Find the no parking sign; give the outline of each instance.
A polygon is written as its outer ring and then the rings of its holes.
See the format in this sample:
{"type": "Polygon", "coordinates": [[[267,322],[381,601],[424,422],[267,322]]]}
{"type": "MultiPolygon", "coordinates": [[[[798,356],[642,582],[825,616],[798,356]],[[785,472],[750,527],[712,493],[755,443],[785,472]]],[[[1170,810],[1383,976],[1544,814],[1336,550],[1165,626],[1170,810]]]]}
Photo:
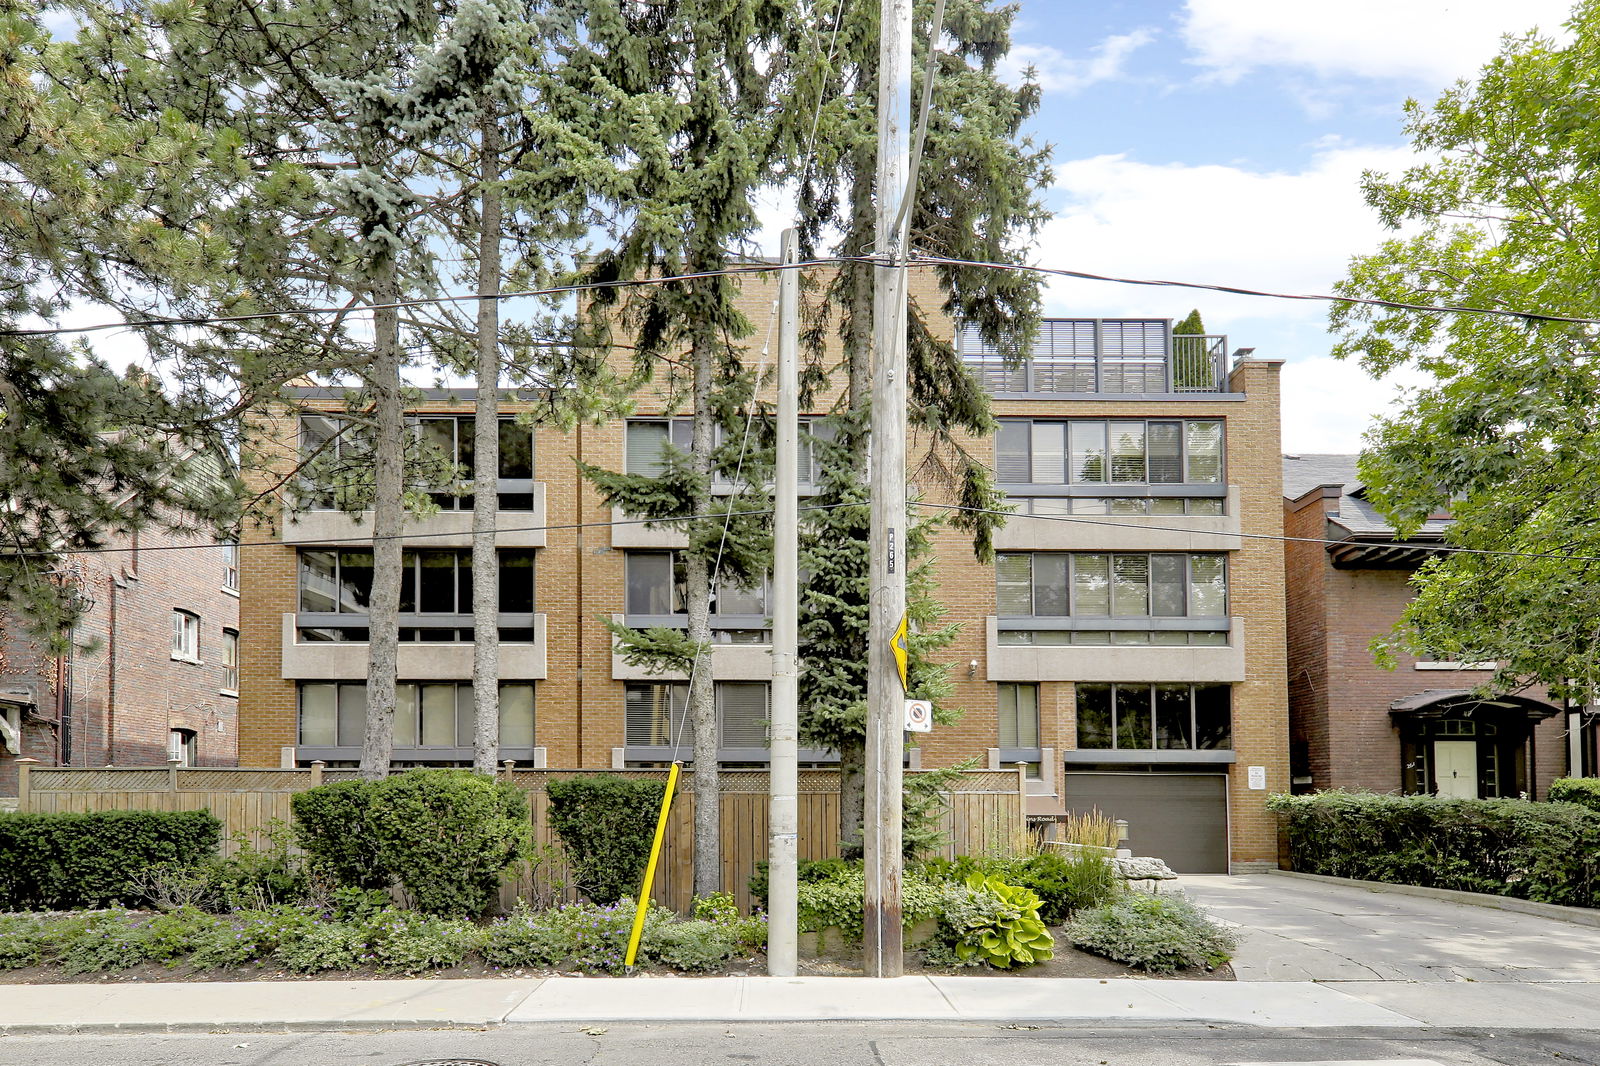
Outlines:
{"type": "Polygon", "coordinates": [[[906,700],[905,705],[905,730],[913,732],[931,732],[933,725],[933,708],[931,702],[926,700],[906,700]]]}

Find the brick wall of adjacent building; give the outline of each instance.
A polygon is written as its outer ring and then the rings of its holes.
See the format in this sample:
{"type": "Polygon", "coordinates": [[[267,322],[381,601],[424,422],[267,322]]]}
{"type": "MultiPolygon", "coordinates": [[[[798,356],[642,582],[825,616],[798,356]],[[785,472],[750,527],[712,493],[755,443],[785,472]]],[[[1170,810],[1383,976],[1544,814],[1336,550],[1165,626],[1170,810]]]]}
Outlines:
{"type": "MultiPolygon", "coordinates": [[[[24,718],[24,754],[46,765],[129,766],[165,764],[170,730],[193,731],[197,765],[227,766],[237,763],[238,697],[223,689],[222,647],[224,629],[238,631],[240,598],[224,588],[224,552],[212,538],[149,529],[137,534],[110,537],[107,552],[69,556],[65,567],[88,606],[74,632],[74,650],[60,658],[14,617],[0,617],[0,692],[27,695],[35,709],[24,718]],[[172,658],[173,610],[192,612],[199,620],[199,663],[172,658]],[[61,750],[61,716],[68,716],[69,750],[61,750]]],[[[16,795],[16,769],[13,755],[0,755],[0,795],[16,795]]]]}
{"type": "MultiPolygon", "coordinates": [[[[1431,689],[1469,689],[1489,681],[1490,671],[1417,669],[1417,659],[1397,650],[1394,670],[1377,665],[1371,642],[1389,636],[1413,594],[1410,570],[1335,569],[1322,543],[1286,543],[1285,548],[1290,621],[1288,651],[1294,744],[1304,746],[1310,788],[1352,788],[1388,792],[1402,788],[1400,733],[1389,713],[1392,702],[1431,689]]],[[[1534,731],[1534,794],[1542,796],[1551,779],[1566,773],[1565,716],[1557,715],[1541,722],[1534,731]]],[[[1285,504],[1286,531],[1290,537],[1322,538],[1327,536],[1326,516],[1338,508],[1337,489],[1328,496],[1316,491],[1285,504]]],[[[1545,692],[1527,694],[1545,700],[1545,692]]]]}

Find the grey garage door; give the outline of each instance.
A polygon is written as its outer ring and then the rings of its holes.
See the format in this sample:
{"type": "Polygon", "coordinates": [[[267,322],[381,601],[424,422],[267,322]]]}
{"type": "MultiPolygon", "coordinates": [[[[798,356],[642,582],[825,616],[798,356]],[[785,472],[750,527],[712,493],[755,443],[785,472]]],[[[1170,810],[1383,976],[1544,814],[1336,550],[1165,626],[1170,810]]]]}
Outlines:
{"type": "Polygon", "coordinates": [[[1129,822],[1130,847],[1136,855],[1162,858],[1177,873],[1228,873],[1226,775],[1205,773],[1068,772],[1064,775],[1064,804],[1070,812],[1097,809],[1111,817],[1129,822]]]}

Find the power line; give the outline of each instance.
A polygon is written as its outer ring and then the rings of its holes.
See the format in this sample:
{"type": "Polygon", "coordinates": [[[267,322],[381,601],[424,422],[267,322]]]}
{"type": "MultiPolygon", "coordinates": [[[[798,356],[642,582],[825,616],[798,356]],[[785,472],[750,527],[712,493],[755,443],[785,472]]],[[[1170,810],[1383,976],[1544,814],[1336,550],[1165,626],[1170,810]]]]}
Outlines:
{"type": "MultiPolygon", "coordinates": [[[[1113,519],[1068,515],[1038,515],[958,505],[913,501],[912,505],[926,509],[939,509],[946,513],[959,512],[1110,527],[1126,530],[1132,529],[1293,543],[1306,543],[1326,545],[1349,545],[1369,542],[1329,538],[1302,537],[1234,531],[1203,530],[1138,522],[1117,521],[1113,519]]],[[[1465,554],[1536,559],[1558,559],[1579,562],[1600,562],[1600,557],[1573,555],[1561,552],[1528,552],[1471,548],[1443,545],[1436,546],[1394,541],[1397,546],[1408,546],[1432,553],[1447,554],[1465,554]]],[[[1109,547],[1101,551],[1115,551],[1109,547]]]]}
{"type": "Polygon", "coordinates": [[[1293,294],[1216,284],[1168,280],[1131,278],[1098,274],[1061,268],[960,259],[936,256],[916,255],[910,258],[910,264],[951,265],[1036,273],[1087,280],[1130,285],[1194,289],[1248,296],[1287,300],[1353,304],[1430,313],[1476,314],[1509,317],[1523,320],[1595,326],[1600,326],[1600,319],[1556,315],[1538,312],[1499,308],[1488,308],[1465,305],[1430,305],[1378,299],[1318,294],[1293,294]]]}
{"type": "Polygon", "coordinates": [[[0,330],[0,336],[43,337],[127,329],[178,326],[197,326],[249,322],[300,315],[346,314],[387,309],[399,309],[485,300],[504,300],[529,297],[573,294],[604,289],[644,287],[707,278],[771,272],[782,269],[800,269],[859,261],[873,262],[871,256],[826,256],[795,264],[758,263],[676,275],[596,282],[485,294],[474,293],[420,298],[384,303],[365,303],[255,312],[241,315],[167,317],[102,323],[87,326],[0,330]]]}
{"type": "MultiPolygon", "coordinates": [[[[101,323],[87,326],[0,330],[0,337],[42,337],[80,334],[113,330],[240,323],[300,315],[345,314],[391,308],[408,308],[491,299],[505,300],[528,297],[564,295],[604,289],[633,288],[714,277],[772,273],[785,270],[858,263],[882,266],[895,265],[889,258],[873,255],[823,256],[794,264],[760,263],[678,275],[597,282],[488,294],[475,293],[421,298],[384,304],[344,305],[256,312],[242,315],[173,317],[101,323]]],[[[913,255],[908,265],[947,265],[1033,273],[1118,284],[1191,289],[1272,299],[1361,305],[1424,313],[1487,315],[1531,321],[1600,327],[1600,318],[1587,318],[1524,310],[1447,304],[1437,305],[1327,294],[1287,293],[1210,283],[1123,277],[1062,268],[922,255],[913,255]]]]}

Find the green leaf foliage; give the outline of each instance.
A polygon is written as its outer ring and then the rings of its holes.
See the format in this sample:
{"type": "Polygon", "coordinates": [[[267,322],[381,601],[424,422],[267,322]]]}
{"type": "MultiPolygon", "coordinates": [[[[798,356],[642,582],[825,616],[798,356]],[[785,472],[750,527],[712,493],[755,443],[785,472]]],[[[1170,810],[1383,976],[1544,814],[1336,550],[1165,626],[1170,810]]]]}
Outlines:
{"type": "Polygon", "coordinates": [[[624,779],[613,775],[589,775],[547,782],[548,821],[562,843],[576,887],[592,902],[605,906],[638,893],[654,836],[665,785],[656,781],[624,779]]]}
{"type": "Polygon", "coordinates": [[[1399,796],[1332,790],[1305,796],[1274,795],[1268,802],[1287,832],[1293,869],[1304,872],[1382,882],[1472,891],[1575,906],[1595,906],[1600,864],[1600,814],[1571,802],[1551,803],[1509,799],[1463,800],[1423,796],[1399,796]]]}
{"type": "Polygon", "coordinates": [[[1104,903],[1121,890],[1121,884],[1108,861],[1092,852],[1080,851],[1064,854],[1055,850],[1008,858],[960,856],[953,860],[933,859],[922,862],[911,868],[918,874],[931,880],[961,882],[974,875],[998,878],[1006,883],[1029,889],[1040,897],[1039,916],[1048,926],[1060,925],[1078,911],[1104,903]]]}
{"type": "Polygon", "coordinates": [[[1040,898],[1028,889],[1007,884],[996,877],[973,874],[964,883],[969,895],[947,901],[941,916],[941,930],[953,943],[954,956],[962,963],[979,962],[1000,969],[1008,969],[1015,965],[1029,965],[1049,960],[1054,954],[1053,939],[1039,915],[1040,898]]]}
{"type": "Polygon", "coordinates": [[[1600,779],[1592,778],[1557,778],[1551,782],[1547,794],[1547,799],[1551,802],[1560,802],[1573,803],[1600,813],[1600,779]]]}
{"type": "Polygon", "coordinates": [[[392,881],[389,872],[374,860],[374,846],[367,824],[367,813],[376,784],[362,779],[328,783],[293,795],[290,800],[297,843],[305,852],[313,868],[336,884],[371,889],[384,889],[392,881]]]}
{"type": "Polygon", "coordinates": [[[1600,380],[1595,367],[1595,326],[1534,316],[1600,317],[1600,211],[1595,211],[1593,165],[1600,143],[1591,90],[1600,62],[1600,4],[1587,0],[1574,6],[1565,42],[1532,34],[1509,38],[1475,79],[1451,86],[1432,105],[1408,101],[1405,126],[1420,161],[1401,173],[1364,175],[1366,201],[1394,235],[1373,252],[1355,258],[1337,292],[1349,297],[1522,312],[1528,315],[1444,314],[1356,304],[1336,304],[1330,314],[1340,358],[1357,358],[1376,376],[1403,366],[1423,371],[1430,380],[1405,394],[1399,413],[1378,419],[1359,467],[1369,497],[1405,537],[1445,511],[1453,520],[1444,536],[1453,546],[1502,554],[1452,554],[1433,558],[1414,578],[1417,595],[1379,652],[1430,652],[1440,659],[1500,662],[1489,688],[1506,692],[1537,684],[1586,702],[1600,674],[1600,572],[1591,560],[1600,555],[1600,380]]]}
{"type": "Polygon", "coordinates": [[[207,809],[175,812],[133,811],[61,814],[0,813],[0,910],[92,907],[145,902],[137,879],[150,868],[166,862],[192,867],[214,854],[220,839],[221,824],[207,809]]]}

